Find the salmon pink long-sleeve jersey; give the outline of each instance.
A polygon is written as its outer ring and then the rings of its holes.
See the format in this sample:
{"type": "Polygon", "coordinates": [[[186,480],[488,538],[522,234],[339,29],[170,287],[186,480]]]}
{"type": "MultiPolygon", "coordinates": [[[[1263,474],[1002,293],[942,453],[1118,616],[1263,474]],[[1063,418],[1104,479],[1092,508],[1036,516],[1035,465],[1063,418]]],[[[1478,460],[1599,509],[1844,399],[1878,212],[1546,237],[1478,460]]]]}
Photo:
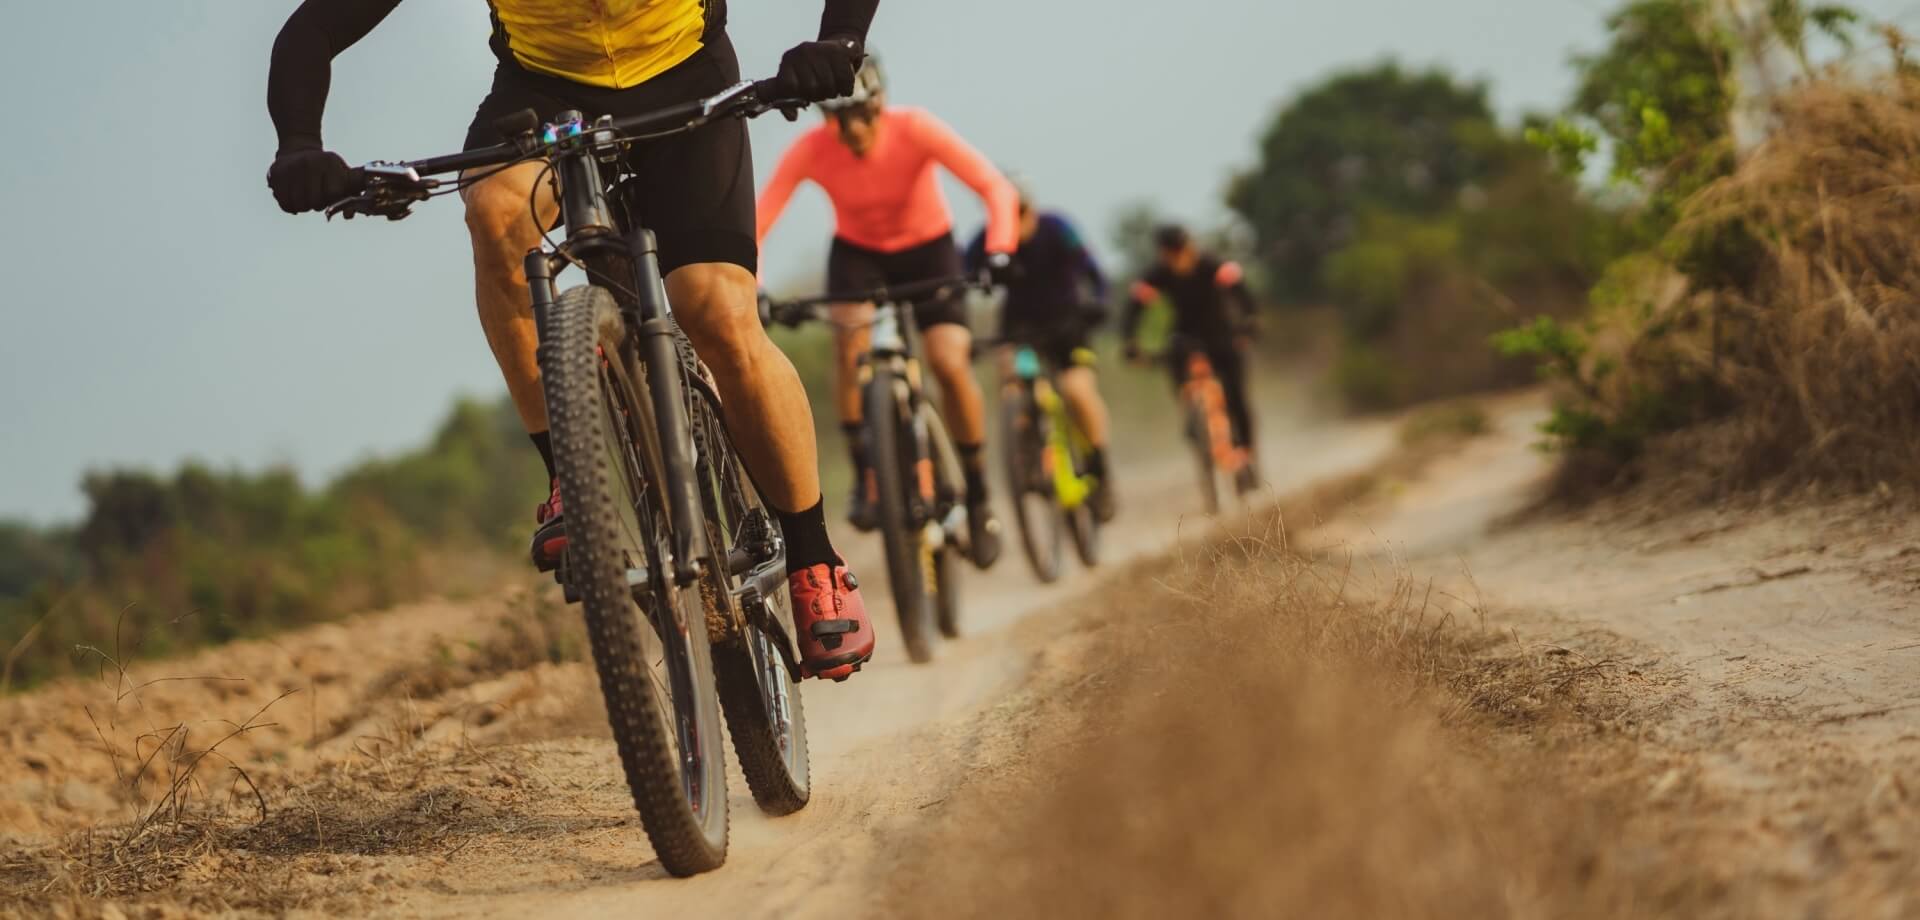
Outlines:
{"type": "Polygon", "coordinates": [[[836,235],[854,245],[884,253],[904,251],[952,232],[952,217],[935,177],[934,165],[944,167],[981,197],[987,207],[987,251],[1011,254],[1019,245],[1017,189],[989,161],[931,114],[919,109],[889,107],[881,113],[874,145],[863,158],[855,156],[840,139],[830,121],[800,136],[783,156],[758,201],[757,238],[763,242],[802,180],[811,180],[826,190],[836,212],[836,235]]]}

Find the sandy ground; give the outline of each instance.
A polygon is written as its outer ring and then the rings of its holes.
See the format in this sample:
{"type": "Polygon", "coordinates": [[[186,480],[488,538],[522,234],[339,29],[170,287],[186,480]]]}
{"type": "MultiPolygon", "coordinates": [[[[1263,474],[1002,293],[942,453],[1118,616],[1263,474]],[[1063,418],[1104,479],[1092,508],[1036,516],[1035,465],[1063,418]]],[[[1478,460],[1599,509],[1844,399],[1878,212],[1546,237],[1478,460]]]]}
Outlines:
{"type": "MultiPolygon", "coordinates": [[[[0,701],[0,834],[18,855],[0,859],[0,881],[45,890],[19,907],[74,904],[74,878],[153,911],[438,916],[1166,916],[1168,902],[1208,916],[1919,916],[1920,840],[1913,785],[1920,780],[1920,619],[1913,616],[1920,528],[1873,504],[1732,510],[1608,507],[1573,514],[1528,509],[1548,461],[1531,448],[1538,401],[1523,397],[1493,403],[1493,432],[1415,468],[1378,465],[1399,451],[1393,423],[1271,424],[1263,447],[1276,493],[1375,469],[1324,524],[1297,502],[1284,530],[1241,522],[1264,548],[1284,542],[1317,558],[1311,567],[1255,559],[1236,568],[1194,555],[1208,527],[1183,460],[1130,471],[1104,567],[1038,588],[1014,549],[994,572],[967,578],[967,638],[943,645],[932,666],[908,665],[881,618],[882,653],[856,681],[806,688],[816,790],[811,805],[788,819],[759,816],[736,775],[729,865],[692,881],[665,878],[637,827],[569,617],[542,589],[478,603],[430,603],[0,701]],[[1480,636],[1438,657],[1417,641],[1287,645],[1280,676],[1234,677],[1260,647],[1244,621],[1161,663],[1146,640],[1195,644],[1157,605],[1212,605],[1249,585],[1203,584],[1210,569],[1251,581],[1363,572],[1431,632],[1480,636]],[[145,819],[169,826],[163,851],[115,852],[112,829],[145,819]],[[175,787],[228,813],[217,832],[166,810],[175,787]],[[240,727],[190,783],[175,784],[181,762],[240,727]]],[[[1359,609],[1344,589],[1307,603],[1305,623],[1334,636],[1316,603],[1341,616],[1359,609]]]]}
{"type": "MultiPolygon", "coordinates": [[[[881,651],[855,681],[806,687],[815,796],[803,813],[778,820],[759,815],[735,770],[731,846],[726,870],[684,882],[666,879],[639,830],[611,748],[590,668],[566,660],[571,611],[554,603],[550,586],[514,591],[505,600],[421,604],[259,642],[240,642],[183,660],[104,667],[100,680],[67,683],[0,702],[0,838],[38,849],[84,828],[136,824],[166,803],[181,762],[219,741],[182,794],[244,816],[258,811],[257,785],[269,816],[250,837],[213,844],[186,833],[168,861],[94,853],[90,860],[133,863],[114,877],[117,894],[155,887],[160,901],[199,910],[309,910],[425,916],[597,916],[659,911],[702,916],[843,916],[871,882],[865,867],[881,862],[893,830],[912,828],[945,793],[981,728],[979,714],[1005,702],[1072,618],[1035,615],[1065,610],[1103,576],[1209,527],[1187,461],[1178,456],[1127,468],[1122,519],[1103,533],[1103,569],[1077,568],[1053,586],[1037,586],[1015,545],[994,570],[966,577],[966,638],[943,644],[933,666],[908,664],[886,616],[876,616],[881,651]],[[249,880],[231,887],[191,883],[229,876],[249,880]]],[[[1394,426],[1386,421],[1313,427],[1282,421],[1263,442],[1275,491],[1367,466],[1394,448],[1394,426]]],[[[878,546],[868,542],[848,549],[856,570],[878,570],[878,546]]],[[[70,837],[54,861],[90,858],[70,837]]],[[[882,587],[873,602],[878,614],[888,610],[882,587]]]]}
{"type": "Polygon", "coordinates": [[[1629,499],[1571,514],[1529,508],[1550,460],[1528,449],[1540,412],[1520,410],[1497,416],[1497,431],[1398,488],[1392,500],[1348,512],[1314,539],[1373,560],[1391,559],[1430,579],[1435,591],[1466,599],[1477,616],[1523,645],[1566,656],[1631,685],[1639,723],[1631,735],[1642,792],[1660,804],[1663,836],[1689,838],[1699,880],[1719,889],[1745,916],[1920,916],[1920,815],[1914,795],[1920,788],[1920,523],[1894,506],[1863,500],[1680,510],[1629,499]]]}

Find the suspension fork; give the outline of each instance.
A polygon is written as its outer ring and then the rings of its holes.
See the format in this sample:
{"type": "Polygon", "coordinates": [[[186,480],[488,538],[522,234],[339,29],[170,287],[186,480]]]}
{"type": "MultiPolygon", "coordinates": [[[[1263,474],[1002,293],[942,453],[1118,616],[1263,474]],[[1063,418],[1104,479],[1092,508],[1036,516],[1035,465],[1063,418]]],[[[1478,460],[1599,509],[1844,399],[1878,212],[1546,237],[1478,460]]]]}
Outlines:
{"type": "Polygon", "coordinates": [[[635,334],[639,358],[646,370],[648,394],[653,404],[667,482],[663,491],[668,508],[675,559],[673,572],[677,585],[686,586],[701,576],[703,568],[714,563],[700,505],[696,461],[691,428],[686,408],[689,395],[657,258],[657,243],[653,232],[639,228],[628,237],[633,261],[636,302],[634,306],[635,334]]]}

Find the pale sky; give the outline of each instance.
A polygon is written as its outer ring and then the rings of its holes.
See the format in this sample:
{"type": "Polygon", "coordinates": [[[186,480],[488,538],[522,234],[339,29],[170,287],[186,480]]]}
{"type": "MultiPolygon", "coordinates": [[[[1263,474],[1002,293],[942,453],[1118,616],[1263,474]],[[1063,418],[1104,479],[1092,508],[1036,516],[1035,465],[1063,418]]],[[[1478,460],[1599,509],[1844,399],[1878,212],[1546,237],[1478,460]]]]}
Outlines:
{"type": "MultiPolygon", "coordinates": [[[[169,469],[186,457],[249,468],[288,461],[314,482],[360,457],[420,443],[457,394],[493,395],[502,389],[473,314],[469,257],[457,202],[435,201],[402,223],[287,218],[274,207],[262,179],[275,143],[263,101],[269,47],[295,0],[157,0],[139,3],[78,1],[21,5],[0,35],[0,118],[15,139],[0,156],[0,197],[10,218],[0,229],[0,275],[10,284],[0,345],[0,515],[54,521],[84,509],[76,484],[83,469],[130,465],[169,469]]],[[[1503,115],[1557,107],[1570,89],[1569,52],[1599,43],[1603,0],[1345,0],[1181,0],[1164,4],[1099,0],[884,0],[871,41],[887,60],[894,102],[928,107],[1101,240],[1117,207],[1141,198],[1194,221],[1220,216],[1219,194],[1230,171],[1250,161],[1261,124],[1289,94],[1330,71],[1391,56],[1487,80],[1503,115]]],[[[407,0],[381,28],[337,61],[326,137],[351,162],[454,152],[492,73],[484,0],[407,0]]],[[[770,75],[781,49],[812,33],[820,9],[814,0],[731,0],[731,32],[748,76],[770,75]]],[[[809,188],[798,197],[763,254],[770,285],[814,277],[832,227],[822,197],[809,188]]],[[[774,116],[753,125],[758,178],[799,129],[774,116]]],[[[1857,6],[1915,27],[1920,0],[1870,0],[1857,6]]],[[[970,234],[981,212],[962,190],[950,186],[960,228],[970,234]]]]}

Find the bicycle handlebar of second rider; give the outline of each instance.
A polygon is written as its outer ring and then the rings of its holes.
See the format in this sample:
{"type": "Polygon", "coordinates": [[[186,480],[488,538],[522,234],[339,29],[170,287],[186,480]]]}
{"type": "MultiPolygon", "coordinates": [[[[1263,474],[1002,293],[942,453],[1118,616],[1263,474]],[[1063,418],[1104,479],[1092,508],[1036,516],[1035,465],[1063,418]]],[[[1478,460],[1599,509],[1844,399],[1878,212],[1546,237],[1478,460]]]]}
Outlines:
{"type": "Polygon", "coordinates": [[[992,285],[972,277],[946,277],[896,286],[882,286],[862,291],[834,292],[799,298],[769,299],[765,302],[765,313],[771,321],[794,327],[810,319],[825,318],[824,307],[841,304],[896,304],[914,301],[935,299],[968,291],[990,289],[992,285]]]}

